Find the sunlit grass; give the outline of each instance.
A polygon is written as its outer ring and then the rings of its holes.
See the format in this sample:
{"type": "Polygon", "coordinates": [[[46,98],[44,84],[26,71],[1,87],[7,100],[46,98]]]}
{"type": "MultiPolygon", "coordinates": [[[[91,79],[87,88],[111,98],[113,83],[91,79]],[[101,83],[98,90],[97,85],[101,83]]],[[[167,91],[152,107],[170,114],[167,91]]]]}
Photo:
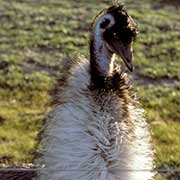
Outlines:
{"type": "Polygon", "coordinates": [[[155,143],[154,147],[156,151],[156,162],[157,168],[161,168],[174,167],[178,168],[180,165],[180,150],[179,152],[180,146],[180,125],[179,121],[180,109],[179,110],[180,102],[180,92],[178,86],[173,88],[172,87],[155,85],[157,87],[152,86],[144,87],[139,86],[138,91],[140,95],[140,100],[142,104],[146,111],[146,116],[148,121],[151,125],[152,134],[154,143],[155,143]]]}

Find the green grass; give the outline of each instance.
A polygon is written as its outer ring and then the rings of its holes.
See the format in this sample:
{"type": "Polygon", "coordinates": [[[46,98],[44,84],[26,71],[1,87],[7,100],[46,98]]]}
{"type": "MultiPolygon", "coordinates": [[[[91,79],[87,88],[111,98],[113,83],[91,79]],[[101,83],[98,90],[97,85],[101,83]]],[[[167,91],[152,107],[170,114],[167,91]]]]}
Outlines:
{"type": "MultiPolygon", "coordinates": [[[[42,126],[43,121],[47,113],[51,108],[49,101],[50,99],[49,91],[55,86],[57,78],[61,76],[63,71],[62,61],[74,57],[78,53],[82,54],[88,57],[88,33],[91,21],[99,10],[107,6],[106,2],[92,0],[87,1],[81,0],[60,0],[38,1],[22,0],[10,1],[0,0],[0,97],[0,167],[15,166],[21,166],[25,163],[32,163],[33,151],[37,144],[36,137],[42,126]]],[[[173,6],[175,0],[171,1],[161,0],[164,4],[160,4],[160,0],[155,1],[151,0],[142,0],[141,2],[130,0],[125,1],[130,14],[135,18],[138,24],[140,33],[135,44],[135,73],[138,74],[136,86],[137,92],[141,102],[146,111],[147,118],[151,127],[156,153],[156,164],[158,168],[176,167],[180,167],[180,99],[180,84],[175,82],[180,81],[180,75],[179,71],[180,67],[180,36],[179,32],[180,28],[180,8],[173,6]]]]}
{"type": "Polygon", "coordinates": [[[173,92],[171,87],[166,86],[162,86],[156,85],[156,87],[151,85],[147,87],[138,87],[138,91],[140,95],[140,99],[142,104],[146,111],[146,115],[148,120],[151,125],[152,134],[156,152],[156,166],[159,168],[176,167],[180,167],[180,150],[179,152],[180,146],[180,121],[179,123],[180,115],[180,110],[179,106],[180,104],[179,100],[180,96],[180,93],[178,85],[174,87],[173,92]]]}

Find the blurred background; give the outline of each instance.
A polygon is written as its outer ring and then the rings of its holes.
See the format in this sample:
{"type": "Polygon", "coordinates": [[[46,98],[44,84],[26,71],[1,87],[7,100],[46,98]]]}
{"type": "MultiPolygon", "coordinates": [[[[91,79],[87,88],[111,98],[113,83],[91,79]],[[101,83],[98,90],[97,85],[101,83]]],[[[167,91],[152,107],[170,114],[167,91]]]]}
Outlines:
{"type": "MultiPolygon", "coordinates": [[[[38,143],[36,136],[43,126],[44,119],[51,108],[50,101],[58,84],[58,79],[63,76],[64,64],[62,63],[74,58],[80,53],[88,58],[89,54],[88,50],[89,36],[88,31],[93,18],[100,10],[112,4],[110,0],[0,0],[0,167],[27,167],[32,165],[34,153],[38,143]]],[[[134,46],[135,56],[135,70],[133,74],[132,83],[143,108],[145,109],[146,115],[151,128],[156,157],[155,161],[157,168],[161,169],[176,168],[180,168],[180,59],[180,0],[125,0],[124,3],[130,14],[136,21],[138,25],[140,33],[134,46]]],[[[169,173],[167,179],[180,179],[180,174],[176,173],[169,173]]]]}

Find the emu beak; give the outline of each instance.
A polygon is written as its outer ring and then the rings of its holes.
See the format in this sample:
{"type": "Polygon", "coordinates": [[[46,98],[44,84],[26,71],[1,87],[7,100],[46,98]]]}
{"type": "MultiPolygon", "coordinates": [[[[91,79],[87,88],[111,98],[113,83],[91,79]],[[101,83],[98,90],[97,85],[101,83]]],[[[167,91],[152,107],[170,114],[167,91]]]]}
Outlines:
{"type": "Polygon", "coordinates": [[[128,45],[126,46],[122,43],[118,41],[114,40],[110,42],[110,43],[116,54],[120,56],[126,65],[128,69],[132,72],[133,72],[133,52],[132,45],[128,45]]]}
{"type": "Polygon", "coordinates": [[[119,54],[129,70],[130,70],[132,73],[134,68],[133,65],[133,54],[132,47],[127,47],[123,46],[119,51],[118,49],[119,54]]]}

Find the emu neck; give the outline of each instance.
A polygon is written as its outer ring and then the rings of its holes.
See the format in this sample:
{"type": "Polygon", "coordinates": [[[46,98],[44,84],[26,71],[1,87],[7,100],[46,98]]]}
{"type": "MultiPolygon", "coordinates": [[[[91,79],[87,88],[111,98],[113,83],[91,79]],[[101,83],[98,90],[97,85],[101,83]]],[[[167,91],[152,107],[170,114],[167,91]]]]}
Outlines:
{"type": "Polygon", "coordinates": [[[99,77],[104,78],[112,76],[113,68],[113,63],[115,56],[112,52],[110,52],[108,48],[104,39],[98,23],[97,23],[95,27],[95,29],[92,33],[90,44],[90,65],[91,77],[92,81],[98,78],[99,77]]]}

